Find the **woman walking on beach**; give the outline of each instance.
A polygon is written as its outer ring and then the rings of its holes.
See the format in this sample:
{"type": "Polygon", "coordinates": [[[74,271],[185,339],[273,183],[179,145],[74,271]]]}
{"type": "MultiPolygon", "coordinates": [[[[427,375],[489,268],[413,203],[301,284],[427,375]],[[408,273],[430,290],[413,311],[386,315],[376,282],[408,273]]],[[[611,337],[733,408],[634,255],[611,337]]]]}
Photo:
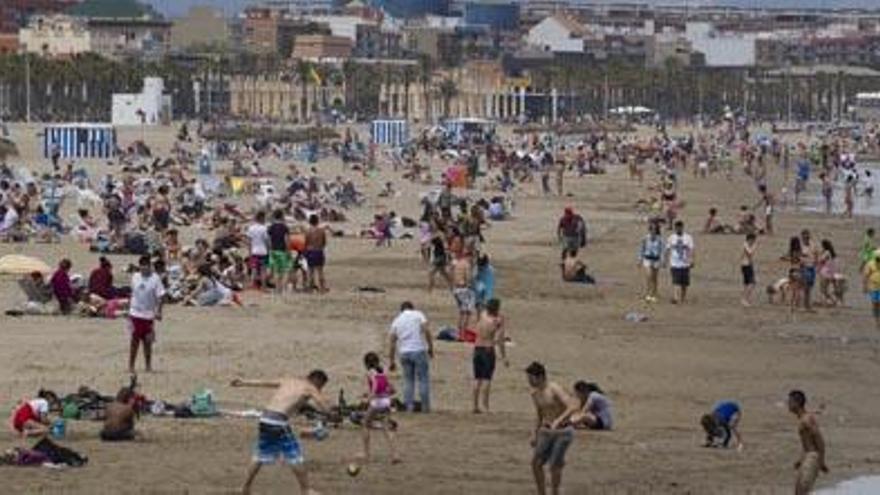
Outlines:
{"type": "Polygon", "coordinates": [[[661,235],[660,226],[658,222],[654,221],[649,224],[648,234],[642,239],[639,252],[639,262],[645,277],[645,283],[644,298],[646,302],[653,303],[658,300],[658,275],[664,254],[665,246],[664,241],[661,235]]]}

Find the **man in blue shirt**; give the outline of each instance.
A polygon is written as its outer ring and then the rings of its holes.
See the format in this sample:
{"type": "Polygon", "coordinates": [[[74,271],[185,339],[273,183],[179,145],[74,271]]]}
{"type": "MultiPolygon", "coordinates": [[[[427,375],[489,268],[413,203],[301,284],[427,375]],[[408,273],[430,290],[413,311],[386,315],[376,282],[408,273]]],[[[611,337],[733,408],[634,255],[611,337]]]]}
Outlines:
{"type": "Polygon", "coordinates": [[[482,308],[487,302],[494,297],[495,277],[494,269],[489,261],[488,255],[483,254],[478,258],[477,265],[477,269],[474,278],[474,287],[476,294],[476,304],[478,308],[482,308]]]}
{"type": "Polygon", "coordinates": [[[701,423],[706,433],[706,440],[705,447],[719,447],[728,448],[731,437],[735,439],[735,446],[739,449],[743,449],[743,443],[739,432],[738,427],[742,414],[740,406],[737,402],[731,401],[721,401],[716,404],[711,413],[703,415],[701,419],[701,423]]]}
{"type": "Polygon", "coordinates": [[[797,175],[795,185],[795,203],[797,204],[800,194],[806,190],[806,185],[809,179],[811,165],[809,160],[805,158],[801,158],[797,163],[797,175]]]}

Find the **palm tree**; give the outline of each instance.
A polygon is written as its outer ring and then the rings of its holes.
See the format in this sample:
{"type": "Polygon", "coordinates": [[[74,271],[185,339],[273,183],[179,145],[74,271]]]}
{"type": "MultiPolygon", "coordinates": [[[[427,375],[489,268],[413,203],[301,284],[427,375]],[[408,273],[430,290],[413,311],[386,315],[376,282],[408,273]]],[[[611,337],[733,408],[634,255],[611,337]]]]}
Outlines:
{"type": "Polygon", "coordinates": [[[419,56],[418,72],[419,81],[422,87],[422,93],[424,101],[425,122],[430,122],[432,119],[431,110],[432,104],[429,87],[433,78],[434,68],[434,63],[432,58],[424,53],[419,56]]]}
{"type": "Polygon", "coordinates": [[[458,95],[459,90],[455,81],[448,77],[439,82],[438,90],[443,102],[444,116],[449,118],[451,100],[458,95]]]}
{"type": "Polygon", "coordinates": [[[301,85],[300,109],[301,123],[305,123],[308,113],[309,99],[307,95],[309,80],[313,77],[314,67],[312,63],[305,60],[299,60],[297,63],[297,67],[296,71],[301,85]]]}

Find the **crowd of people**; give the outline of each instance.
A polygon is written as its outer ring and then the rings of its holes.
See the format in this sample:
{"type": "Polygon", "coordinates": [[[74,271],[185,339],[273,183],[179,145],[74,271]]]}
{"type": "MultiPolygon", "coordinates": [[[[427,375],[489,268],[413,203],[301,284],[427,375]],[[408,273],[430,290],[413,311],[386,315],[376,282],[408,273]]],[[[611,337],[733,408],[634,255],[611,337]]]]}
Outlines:
{"type": "MultiPolygon", "coordinates": [[[[18,179],[7,166],[0,170],[0,238],[9,242],[54,241],[67,234],[101,255],[88,278],[75,274],[70,259],[62,259],[48,281],[42,272],[27,274],[19,283],[28,300],[18,314],[78,314],[111,318],[126,315],[130,336],[129,369],[133,373],[142,347],[146,371],[151,371],[156,329],[168,304],[203,306],[241,305],[240,292],[249,289],[276,294],[329,292],[324,270],[330,238],[338,234],[329,224],[346,218],[344,211],[362,205],[364,197],[349,179],[322,180],[315,169],[305,175],[291,165],[283,193],[277,194],[273,183],[256,181],[250,190],[240,178],[267,178],[252,150],[234,148],[233,172],[218,186],[190,172],[186,151],[176,146],[176,158],[118,177],[108,173],[94,191],[86,174],[71,167],[39,181],[18,179]],[[129,285],[116,285],[110,254],[138,254],[138,263],[128,267],[129,285]],[[64,197],[76,198],[77,213],[70,223],[60,219],[64,197]],[[180,242],[196,225],[212,232],[213,238],[198,237],[190,247],[180,242]],[[246,190],[257,205],[247,213],[235,199],[246,190]],[[242,158],[256,159],[248,168],[242,158]]],[[[564,178],[569,170],[581,177],[624,165],[648,196],[637,203],[648,231],[638,245],[637,262],[645,277],[641,298],[648,304],[660,303],[660,271],[668,267],[673,304],[687,304],[699,245],[679,215],[686,206],[681,180],[733,179],[738,169],[754,182],[754,203],[742,205],[735,224],[723,224],[713,206],[700,234],[730,234],[744,237],[736,259],[743,287],[739,301],[745,307],[757,304],[755,289],[762,273],[756,259],[779,231],[773,219],[789,204],[789,190],[794,192],[793,206],[801,205],[815,169],[825,214],[835,213],[834,192],[843,189],[843,217],[854,215],[856,196],[873,196],[872,175],[856,163],[856,152],[879,147],[875,133],[856,140],[839,136],[794,143],[776,138],[756,138],[731,122],[712,131],[677,139],[662,134],[648,139],[595,134],[573,145],[528,138],[518,145],[466,146],[449,159],[466,169],[465,194],[456,194],[451,177],[444,178],[441,189],[423,196],[417,223],[393,212],[378,214],[363,235],[386,247],[407,228],[416,228],[420,259],[427,268],[427,291],[436,289],[438,275],[458,318],[455,327],[437,336],[472,343],[472,410],[475,414],[491,413],[491,388],[499,358],[506,369],[511,338],[496,288],[496,275],[485,233],[512,219],[514,191],[533,183],[539,194],[554,194],[550,181],[555,173],[555,194],[565,197],[564,178]],[[774,189],[771,166],[776,166],[784,186],[774,189]],[[791,165],[797,169],[789,189],[791,165]]],[[[391,373],[402,367],[402,412],[432,412],[431,360],[435,359],[435,338],[426,315],[407,300],[389,327],[386,364],[379,353],[369,351],[362,360],[366,370],[360,463],[371,459],[371,429],[381,430],[389,445],[391,463],[402,462],[391,416],[398,413],[391,373]]],[[[533,474],[538,494],[546,493],[545,466],[549,466],[551,493],[559,493],[566,453],[578,429],[613,430],[612,400],[597,383],[581,380],[566,388],[549,379],[546,365],[534,361],[524,370],[537,415],[531,441],[533,474]]],[[[261,414],[255,455],[242,490],[247,494],[262,466],[281,459],[291,466],[304,493],[311,493],[301,445],[289,422],[307,403],[321,414],[332,414],[333,406],[322,392],[330,377],[320,369],[302,378],[232,381],[232,386],[276,388],[261,414]]],[[[770,303],[787,303],[790,312],[846,304],[847,281],[832,239],[815,240],[806,228],[791,238],[779,258],[788,268],[767,290],[770,303]]],[[[596,277],[578,256],[588,249],[588,223],[582,214],[566,206],[556,228],[562,282],[596,284],[596,277]]],[[[789,409],[796,415],[804,454],[798,462],[797,493],[808,493],[825,465],[825,445],[814,414],[806,411],[806,394],[796,389],[789,394],[789,409]]],[[[723,400],[701,419],[707,446],[743,448],[741,404],[723,400]]],[[[858,257],[864,285],[880,329],[880,253],[869,228],[858,257]]],[[[14,411],[11,426],[24,437],[48,434],[49,400],[40,397],[24,402],[14,411]]],[[[134,422],[130,394],[122,390],[102,436],[106,441],[131,439],[134,422]]],[[[402,166],[405,178],[426,180],[434,145],[423,144],[391,160],[395,170],[402,166]]],[[[346,141],[338,150],[355,162],[362,153],[365,172],[379,167],[375,152],[346,141]]],[[[383,199],[397,197],[392,181],[379,193],[383,199]]],[[[320,440],[327,432],[318,427],[308,435],[320,440]]]]}

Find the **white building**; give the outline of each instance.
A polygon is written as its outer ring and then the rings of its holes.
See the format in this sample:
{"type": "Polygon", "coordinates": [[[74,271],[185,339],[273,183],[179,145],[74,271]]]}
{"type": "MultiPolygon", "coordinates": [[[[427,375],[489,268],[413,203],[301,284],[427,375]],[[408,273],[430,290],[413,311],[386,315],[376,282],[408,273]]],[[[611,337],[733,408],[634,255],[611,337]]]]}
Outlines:
{"type": "Polygon", "coordinates": [[[162,78],[150,77],[144,79],[143,92],[134,94],[112,94],[112,122],[115,126],[138,125],[155,125],[170,121],[171,115],[171,96],[163,94],[164,90],[164,82],[162,78]]]}
{"type": "Polygon", "coordinates": [[[526,40],[528,45],[535,47],[542,51],[549,52],[584,52],[584,39],[588,37],[589,33],[586,28],[575,20],[562,16],[551,16],[544,19],[529,30],[526,40]]]}
{"type": "Polygon", "coordinates": [[[685,32],[685,37],[691,44],[693,50],[704,54],[706,66],[713,67],[741,67],[754,66],[756,62],[756,42],[759,33],[727,33],[719,31],[709,22],[687,22],[685,32]]]}
{"type": "Polygon", "coordinates": [[[37,16],[32,18],[27,27],[21,28],[19,34],[19,43],[24,51],[48,57],[61,57],[70,56],[91,51],[92,47],[91,36],[84,21],[74,17],[62,15],[55,15],[51,16],[37,16]]]}
{"type": "Polygon", "coordinates": [[[363,24],[369,24],[373,25],[378,24],[374,21],[368,20],[355,16],[332,15],[322,16],[307,16],[308,20],[313,22],[327,24],[333,36],[349,38],[353,42],[357,42],[357,26],[363,24]]]}

